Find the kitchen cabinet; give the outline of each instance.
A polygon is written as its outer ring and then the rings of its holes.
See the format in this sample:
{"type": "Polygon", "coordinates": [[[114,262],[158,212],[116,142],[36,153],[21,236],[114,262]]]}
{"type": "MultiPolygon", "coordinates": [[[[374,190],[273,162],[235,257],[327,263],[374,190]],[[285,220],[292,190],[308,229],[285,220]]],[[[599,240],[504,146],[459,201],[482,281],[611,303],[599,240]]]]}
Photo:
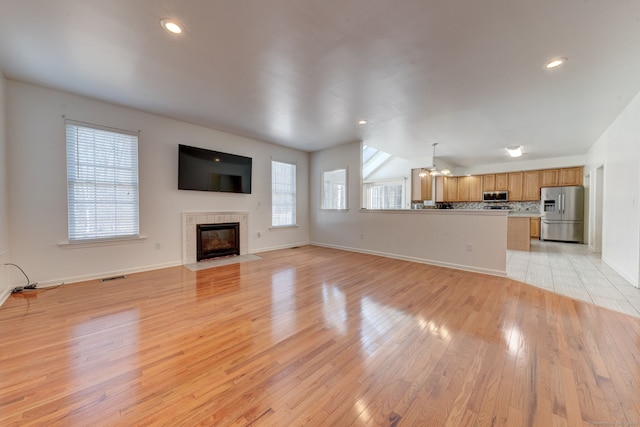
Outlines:
{"type": "Polygon", "coordinates": [[[488,174],[482,176],[482,191],[508,191],[508,173],[500,173],[498,174],[488,174]]]}
{"type": "Polygon", "coordinates": [[[558,169],[549,169],[545,170],[540,170],[540,187],[552,187],[558,185],[558,169]]]}
{"type": "Polygon", "coordinates": [[[444,202],[454,202],[458,201],[458,177],[448,177],[443,177],[444,181],[444,202]]]}
{"type": "Polygon", "coordinates": [[[511,250],[530,251],[530,226],[531,222],[529,217],[508,217],[507,224],[507,249],[511,250]]]}
{"type": "Polygon", "coordinates": [[[523,200],[528,201],[536,201],[540,200],[540,171],[525,171],[523,177],[524,181],[523,188],[523,200]]]}
{"type": "Polygon", "coordinates": [[[435,185],[436,189],[435,200],[437,202],[456,202],[458,198],[458,182],[457,177],[437,176],[435,185]]]}
{"type": "Polygon", "coordinates": [[[495,191],[495,174],[490,174],[486,175],[482,175],[482,190],[487,192],[494,191],[495,191]]]}
{"type": "Polygon", "coordinates": [[[461,177],[458,177],[458,192],[457,201],[482,201],[482,177],[478,176],[465,176],[461,177]]]}
{"type": "Polygon", "coordinates": [[[574,167],[572,168],[566,168],[560,169],[559,186],[568,186],[583,185],[583,167],[574,167]]]}
{"type": "Polygon", "coordinates": [[[412,169],[411,196],[412,201],[417,202],[427,200],[432,200],[432,179],[431,175],[427,172],[425,176],[422,177],[420,176],[421,168],[415,168],[417,169],[412,169]]]}
{"type": "Polygon", "coordinates": [[[530,221],[530,237],[533,238],[538,238],[539,240],[540,234],[540,218],[531,218],[530,221]]]}
{"type": "Polygon", "coordinates": [[[509,201],[523,201],[523,172],[514,172],[508,174],[508,193],[509,201]]]}
{"type": "Polygon", "coordinates": [[[495,191],[508,191],[509,187],[509,174],[505,173],[498,173],[500,174],[495,174],[495,191]]]}
{"type": "Polygon", "coordinates": [[[540,187],[570,186],[579,185],[583,185],[583,167],[572,167],[570,168],[551,169],[541,170],[540,173],[540,187]]]}

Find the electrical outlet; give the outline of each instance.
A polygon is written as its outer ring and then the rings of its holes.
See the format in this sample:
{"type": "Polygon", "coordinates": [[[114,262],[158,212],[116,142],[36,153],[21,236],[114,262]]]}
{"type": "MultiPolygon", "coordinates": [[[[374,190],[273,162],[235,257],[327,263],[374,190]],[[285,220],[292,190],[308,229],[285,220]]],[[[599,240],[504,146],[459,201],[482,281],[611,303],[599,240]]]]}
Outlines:
{"type": "Polygon", "coordinates": [[[156,243],[155,245],[155,249],[157,250],[161,250],[161,245],[160,243],[156,243]]]}
{"type": "Polygon", "coordinates": [[[473,250],[473,244],[471,243],[467,243],[467,252],[472,252],[473,250]]]}

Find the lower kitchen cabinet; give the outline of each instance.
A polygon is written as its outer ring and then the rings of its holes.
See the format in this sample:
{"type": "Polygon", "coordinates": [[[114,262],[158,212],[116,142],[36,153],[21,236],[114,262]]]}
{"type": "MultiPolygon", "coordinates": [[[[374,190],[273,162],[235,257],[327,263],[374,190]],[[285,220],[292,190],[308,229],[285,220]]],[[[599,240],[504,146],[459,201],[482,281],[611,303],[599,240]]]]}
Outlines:
{"type": "Polygon", "coordinates": [[[540,218],[531,218],[530,221],[530,237],[533,238],[539,238],[540,236],[540,218]]]}
{"type": "Polygon", "coordinates": [[[531,222],[529,217],[509,217],[507,223],[508,224],[507,231],[507,249],[509,250],[530,251],[530,226],[531,222]]]}

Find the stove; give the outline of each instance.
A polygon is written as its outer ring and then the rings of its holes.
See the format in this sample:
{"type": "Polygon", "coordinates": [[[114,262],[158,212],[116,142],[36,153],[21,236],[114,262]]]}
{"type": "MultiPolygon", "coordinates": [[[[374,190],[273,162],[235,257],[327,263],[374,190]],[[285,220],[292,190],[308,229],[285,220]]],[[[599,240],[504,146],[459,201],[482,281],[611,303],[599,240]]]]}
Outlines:
{"type": "Polygon", "coordinates": [[[510,209],[509,206],[499,205],[487,205],[489,206],[484,206],[484,209],[489,210],[508,210],[510,209]]]}

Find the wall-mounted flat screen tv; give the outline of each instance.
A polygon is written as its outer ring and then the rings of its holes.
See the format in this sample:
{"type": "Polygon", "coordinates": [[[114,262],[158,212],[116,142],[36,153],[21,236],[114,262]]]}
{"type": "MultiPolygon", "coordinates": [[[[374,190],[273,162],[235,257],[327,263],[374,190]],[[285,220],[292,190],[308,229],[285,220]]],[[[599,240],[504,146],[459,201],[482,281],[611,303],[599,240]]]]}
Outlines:
{"type": "Polygon", "coordinates": [[[252,158],[183,145],[179,145],[179,167],[178,190],[191,190],[221,192],[251,193],[252,158]]]}

